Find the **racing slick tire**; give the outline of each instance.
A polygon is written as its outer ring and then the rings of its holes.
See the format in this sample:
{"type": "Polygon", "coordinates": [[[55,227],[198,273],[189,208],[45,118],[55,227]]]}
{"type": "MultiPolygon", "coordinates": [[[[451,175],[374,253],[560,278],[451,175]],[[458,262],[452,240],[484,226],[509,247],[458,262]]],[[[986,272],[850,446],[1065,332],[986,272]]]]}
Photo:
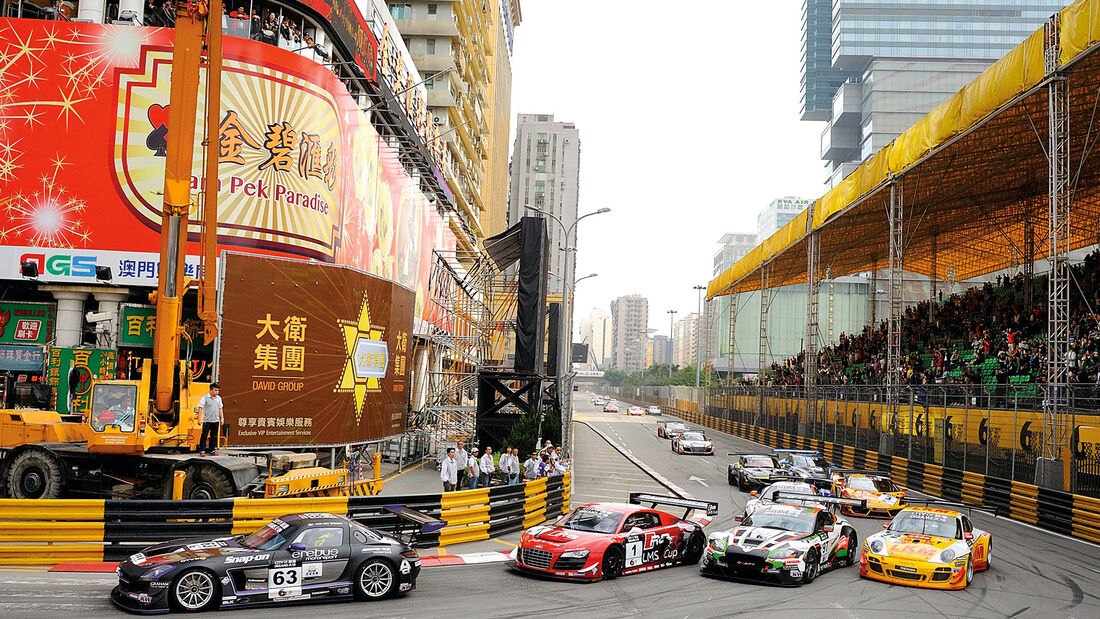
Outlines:
{"type": "Polygon", "coordinates": [[[736,484],[736,481],[733,475],[728,473],[727,475],[728,485],[732,486],[736,484]]]}
{"type": "Polygon", "coordinates": [[[169,603],[172,610],[178,612],[200,612],[211,609],[216,606],[221,596],[218,580],[214,574],[208,570],[201,568],[194,568],[184,570],[172,580],[169,590],[169,603]]]}
{"type": "Polygon", "coordinates": [[[684,552],[681,557],[681,563],[688,565],[697,564],[702,557],[706,543],[704,536],[700,531],[694,531],[690,536],[686,543],[684,552]]]}
{"type": "Polygon", "coordinates": [[[846,535],[847,539],[847,554],[840,562],[841,566],[847,567],[855,564],[857,560],[855,556],[855,552],[859,548],[858,541],[858,535],[854,529],[849,529],[846,535]]]}
{"type": "Polygon", "coordinates": [[[379,558],[374,558],[365,562],[358,568],[353,585],[355,597],[360,600],[380,600],[392,596],[397,590],[397,577],[392,565],[386,560],[379,558]]]}
{"type": "Polygon", "coordinates": [[[744,483],[742,478],[739,475],[737,482],[738,490],[742,492],[748,492],[749,490],[748,485],[744,483]]]}
{"type": "Polygon", "coordinates": [[[7,485],[10,497],[14,499],[55,499],[60,497],[63,484],[61,468],[56,458],[44,450],[35,448],[23,451],[16,456],[9,467],[7,485]]]}
{"type": "Polygon", "coordinates": [[[966,571],[966,575],[965,586],[969,586],[973,579],[974,575],[974,568],[973,557],[970,555],[968,555],[967,560],[966,571]]]}
{"type": "Polygon", "coordinates": [[[611,546],[605,551],[602,562],[602,569],[603,579],[608,580],[612,580],[616,578],[621,574],[624,564],[625,552],[621,546],[611,546]]]}
{"type": "Polygon", "coordinates": [[[805,566],[802,577],[802,584],[811,584],[817,575],[820,569],[820,563],[816,549],[811,549],[806,553],[805,566]]]}
{"type": "Polygon", "coordinates": [[[991,568],[992,560],[992,541],[990,540],[987,545],[986,551],[985,564],[985,570],[989,570],[991,568]]]}

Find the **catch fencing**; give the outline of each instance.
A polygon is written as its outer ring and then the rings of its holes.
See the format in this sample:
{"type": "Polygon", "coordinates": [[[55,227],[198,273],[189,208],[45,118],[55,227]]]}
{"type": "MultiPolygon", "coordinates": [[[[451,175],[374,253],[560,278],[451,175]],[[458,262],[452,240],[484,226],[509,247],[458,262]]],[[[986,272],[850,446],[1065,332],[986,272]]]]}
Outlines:
{"type": "Polygon", "coordinates": [[[0,565],[48,565],[71,561],[86,562],[119,561],[153,543],[192,537],[214,537],[250,533],[277,516],[303,512],[325,512],[347,516],[363,524],[384,531],[392,531],[398,517],[384,511],[383,506],[401,504],[448,522],[442,530],[420,537],[418,547],[434,547],[486,539],[519,530],[559,516],[570,508],[571,474],[514,485],[435,494],[268,499],[172,500],[139,501],[127,500],[0,500],[0,565]]]}

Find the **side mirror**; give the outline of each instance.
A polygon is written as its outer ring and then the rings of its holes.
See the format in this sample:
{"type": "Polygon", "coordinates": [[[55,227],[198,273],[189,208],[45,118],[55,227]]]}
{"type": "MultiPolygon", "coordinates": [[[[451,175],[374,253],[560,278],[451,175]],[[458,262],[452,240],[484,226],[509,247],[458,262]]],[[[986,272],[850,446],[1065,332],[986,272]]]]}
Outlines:
{"type": "Polygon", "coordinates": [[[758,493],[759,492],[755,490],[751,490],[753,491],[750,491],[750,495],[755,497],[758,493]]]}
{"type": "Polygon", "coordinates": [[[884,529],[888,529],[890,525],[890,521],[882,523],[882,528],[884,529]]]}
{"type": "Polygon", "coordinates": [[[974,536],[972,532],[964,532],[963,535],[963,539],[969,541],[973,540],[974,536]]]}
{"type": "Polygon", "coordinates": [[[633,535],[639,535],[643,533],[643,531],[640,527],[634,526],[628,532],[628,534],[633,535]]]}
{"type": "Polygon", "coordinates": [[[742,522],[743,520],[743,516],[741,515],[737,515],[732,519],[736,522],[742,522]]]}
{"type": "Polygon", "coordinates": [[[823,525],[823,531],[826,532],[833,532],[834,530],[834,525],[832,524],[827,524],[823,525]]]}
{"type": "Polygon", "coordinates": [[[302,551],[306,549],[306,547],[303,543],[295,542],[290,545],[290,550],[295,551],[302,551]]]}

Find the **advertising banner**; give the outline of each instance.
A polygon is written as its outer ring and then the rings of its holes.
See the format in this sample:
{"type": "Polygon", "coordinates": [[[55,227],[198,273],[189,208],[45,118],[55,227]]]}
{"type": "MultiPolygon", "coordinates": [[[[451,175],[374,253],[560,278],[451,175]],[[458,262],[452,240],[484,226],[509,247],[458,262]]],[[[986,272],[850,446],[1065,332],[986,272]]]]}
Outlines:
{"type": "Polygon", "coordinates": [[[414,294],[402,285],[350,268],[304,261],[240,254],[226,254],[218,374],[232,446],[325,445],[367,441],[403,432],[408,405],[414,294]]]}
{"type": "MultiPolygon", "coordinates": [[[[150,305],[130,304],[120,305],[119,346],[125,347],[152,348],[154,344],[154,336],[156,329],[156,308],[150,305]]],[[[195,311],[189,308],[184,308],[181,322],[181,326],[190,338],[192,347],[196,349],[209,349],[203,343],[203,324],[195,311]]],[[[181,338],[181,347],[186,346],[186,338],[181,338]]]]}
{"type": "Polygon", "coordinates": [[[90,409],[93,378],[99,377],[114,378],[117,359],[117,354],[115,350],[83,349],[52,347],[48,351],[47,384],[56,388],[57,397],[56,412],[63,414],[88,414],[90,409]],[[70,371],[73,375],[70,390],[70,371]]]}
{"type": "MultiPolygon", "coordinates": [[[[95,265],[112,266],[115,285],[155,285],[164,172],[173,29],[13,19],[0,19],[0,79],[4,84],[4,127],[0,134],[0,205],[7,217],[0,224],[0,278],[18,279],[20,260],[37,261],[41,282],[95,282],[95,265]]],[[[393,280],[416,291],[417,315],[427,318],[427,289],[433,249],[454,249],[455,237],[438,213],[331,69],[296,53],[257,41],[226,36],[218,135],[211,137],[210,155],[218,158],[218,234],[219,249],[298,258],[345,265],[393,280]]],[[[196,204],[207,179],[201,177],[205,118],[196,118],[193,199],[196,204]]],[[[193,220],[189,229],[188,268],[195,272],[199,229],[193,220]]],[[[360,49],[364,54],[377,44],[365,39],[360,49]]],[[[362,19],[350,12],[349,25],[362,19]]]]}
{"type": "Polygon", "coordinates": [[[0,302],[0,344],[21,344],[44,345],[52,342],[56,316],[56,306],[51,303],[24,303],[0,302]]]}
{"type": "Polygon", "coordinates": [[[44,347],[31,346],[0,345],[0,370],[5,371],[28,372],[40,372],[44,371],[45,359],[44,347]]]}

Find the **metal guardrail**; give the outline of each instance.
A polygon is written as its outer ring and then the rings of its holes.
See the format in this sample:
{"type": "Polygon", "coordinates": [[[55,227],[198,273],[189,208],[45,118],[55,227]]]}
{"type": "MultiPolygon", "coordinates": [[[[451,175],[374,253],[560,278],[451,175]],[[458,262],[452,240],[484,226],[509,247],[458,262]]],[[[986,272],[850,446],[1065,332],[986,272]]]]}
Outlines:
{"type": "Polygon", "coordinates": [[[345,515],[377,530],[392,530],[398,518],[382,511],[385,505],[403,504],[448,522],[446,528],[421,538],[417,545],[429,547],[481,540],[529,527],[569,510],[572,477],[568,474],[520,484],[438,494],[267,499],[173,500],[140,501],[118,500],[0,500],[0,565],[44,565],[70,561],[119,561],[153,543],[173,539],[250,533],[273,518],[297,512],[326,512],[345,515]]]}

